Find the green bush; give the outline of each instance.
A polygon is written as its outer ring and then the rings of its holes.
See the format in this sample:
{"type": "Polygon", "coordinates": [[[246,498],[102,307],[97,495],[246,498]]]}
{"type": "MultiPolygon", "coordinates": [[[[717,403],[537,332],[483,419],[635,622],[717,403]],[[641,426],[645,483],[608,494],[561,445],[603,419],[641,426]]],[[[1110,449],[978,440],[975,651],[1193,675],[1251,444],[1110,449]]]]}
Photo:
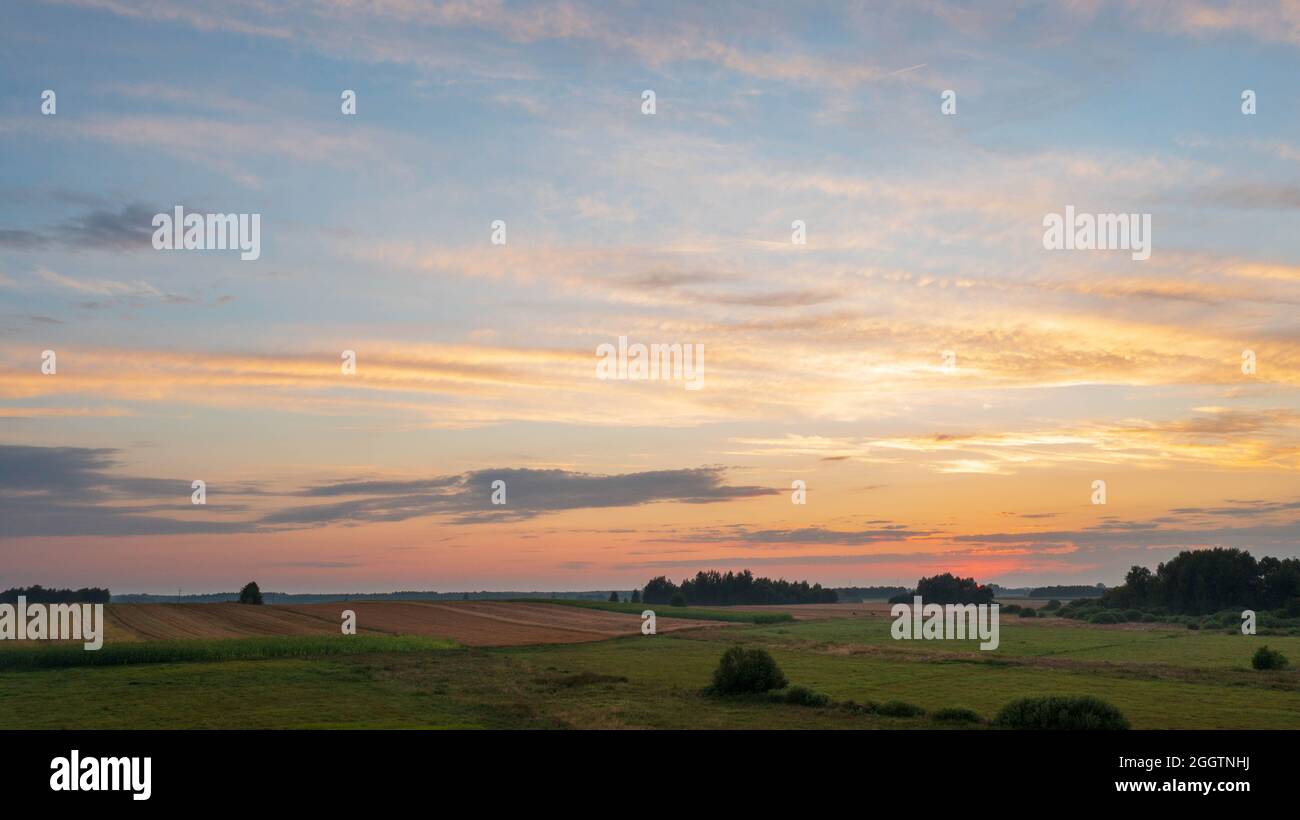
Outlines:
{"type": "Polygon", "coordinates": [[[1055,611],[1061,609],[1062,603],[1057,599],[1050,599],[1044,607],[1045,611],[1055,611]]]}
{"type": "Polygon", "coordinates": [[[803,686],[796,685],[788,688],[781,692],[774,693],[771,697],[778,702],[809,707],[823,707],[829,705],[830,699],[827,695],[815,692],[803,686]]]}
{"type": "Polygon", "coordinates": [[[238,602],[241,604],[258,605],[263,605],[263,597],[256,582],[249,582],[240,590],[238,602]]]}
{"type": "Polygon", "coordinates": [[[1189,621],[1185,623],[1188,630],[1199,630],[1201,627],[1199,622],[1193,621],[1189,621]]]}
{"type": "Polygon", "coordinates": [[[879,706],[876,710],[878,714],[894,717],[914,717],[926,714],[925,710],[918,706],[906,702],[896,701],[889,701],[879,706]]]}
{"type": "Polygon", "coordinates": [[[1004,605],[1000,605],[1000,612],[1008,614],[1014,614],[1020,612],[1022,608],[1019,604],[1006,604],[1004,605]]]}
{"type": "Polygon", "coordinates": [[[1126,621],[1131,622],[1137,622],[1141,621],[1143,613],[1137,609],[1129,609],[1124,611],[1123,616],[1126,621]]]}
{"type": "Polygon", "coordinates": [[[714,673],[711,693],[721,695],[762,693],[787,687],[787,680],[770,654],[762,648],[747,648],[737,644],[724,652],[714,673]]]}
{"type": "Polygon", "coordinates": [[[1257,670],[1278,670],[1285,669],[1289,664],[1284,655],[1279,651],[1270,649],[1266,644],[1257,649],[1252,658],[1252,667],[1257,670]]]}
{"type": "Polygon", "coordinates": [[[1092,624],[1100,624],[1104,625],[1111,624],[1116,624],[1124,622],[1123,616],[1118,613],[1109,611],[1101,611],[1092,615],[1088,618],[1088,622],[1092,624]]]}
{"type": "Polygon", "coordinates": [[[1024,618],[1032,618],[1037,617],[1037,612],[1033,609],[1027,607],[1020,610],[1019,617],[1024,618]]]}
{"type": "Polygon", "coordinates": [[[850,712],[860,714],[877,712],[879,708],[879,704],[874,701],[868,700],[860,704],[851,699],[838,704],[840,708],[850,712]]]}
{"type": "Polygon", "coordinates": [[[1015,729],[1094,730],[1116,730],[1129,728],[1128,720],[1116,707],[1095,696],[1084,695],[1080,696],[1042,696],[1022,698],[1008,703],[998,714],[994,722],[998,726],[1015,729]]]}
{"type": "Polygon", "coordinates": [[[959,723],[978,723],[982,722],[982,717],[977,713],[970,709],[962,707],[945,707],[932,713],[932,718],[937,721],[959,723]]]}

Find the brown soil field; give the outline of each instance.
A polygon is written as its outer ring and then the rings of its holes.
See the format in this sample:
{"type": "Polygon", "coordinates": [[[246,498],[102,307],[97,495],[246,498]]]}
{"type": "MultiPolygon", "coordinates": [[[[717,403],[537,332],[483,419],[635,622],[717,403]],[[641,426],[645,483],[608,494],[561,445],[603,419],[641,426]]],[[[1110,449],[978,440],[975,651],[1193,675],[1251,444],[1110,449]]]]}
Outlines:
{"type": "MultiPolygon", "coordinates": [[[[549,604],[479,601],[472,602],[358,601],[303,605],[177,604],[111,604],[106,607],[106,642],[198,638],[226,638],[283,635],[340,634],[341,613],[349,608],[356,613],[358,633],[447,637],[467,646],[497,646],[587,642],[640,633],[641,619],[636,615],[549,604]]],[[[656,627],[659,632],[719,626],[717,622],[659,618],[656,627]]]]}

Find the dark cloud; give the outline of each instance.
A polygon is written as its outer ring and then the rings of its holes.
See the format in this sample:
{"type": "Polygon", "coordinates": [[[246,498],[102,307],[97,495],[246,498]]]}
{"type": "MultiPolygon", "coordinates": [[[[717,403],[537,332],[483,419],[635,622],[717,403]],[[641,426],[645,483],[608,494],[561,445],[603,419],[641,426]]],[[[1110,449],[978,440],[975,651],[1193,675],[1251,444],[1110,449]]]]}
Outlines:
{"type": "MultiPolygon", "coordinates": [[[[252,523],[203,520],[196,516],[240,512],[246,509],[243,505],[212,503],[203,506],[191,504],[192,480],[143,477],[116,474],[120,464],[113,448],[43,447],[0,445],[0,535],[11,537],[40,536],[132,536],[198,533],[232,533],[253,531],[258,528],[252,523]],[[159,517],[169,513],[178,517],[159,517]]],[[[257,488],[246,484],[220,488],[208,485],[207,492],[229,495],[258,494],[257,488]]]]}
{"type": "MultiPolygon", "coordinates": [[[[778,494],[774,488],[726,485],[723,466],[614,475],[599,475],[559,470],[509,468],[402,481],[352,479],[309,487],[290,494],[294,497],[340,499],[328,503],[292,505],[244,522],[204,520],[200,515],[248,513],[246,505],[228,503],[190,504],[191,480],[120,475],[116,449],[100,448],[0,446],[0,536],[137,535],[264,532],[287,528],[397,521],[426,516],[446,516],[453,525],[523,520],[562,510],[631,506],[662,502],[701,504],[778,494]],[[505,481],[506,505],[492,505],[493,481],[505,481]]],[[[207,487],[208,499],[273,495],[252,482],[207,487]]]]}
{"type": "Polygon", "coordinates": [[[833,530],[818,526],[790,529],[751,530],[743,525],[734,525],[728,528],[690,531],[671,538],[659,539],[664,541],[760,544],[789,544],[812,545],[829,544],[850,546],[882,542],[904,541],[913,538],[935,535],[936,531],[922,530],[911,530],[900,524],[880,522],[884,525],[874,529],[852,530],[833,530]]]}
{"type": "Polygon", "coordinates": [[[599,475],[560,470],[517,468],[478,471],[457,475],[407,481],[346,481],[308,488],[301,494],[315,497],[362,496],[337,503],[291,507],[266,516],[262,523],[270,525],[297,524],[314,525],[345,522],[398,521],[427,515],[453,515],[453,523],[463,524],[507,520],[523,520],[561,510],[635,506],[655,502],[709,503],[776,494],[778,490],[754,486],[732,486],[725,484],[725,469],[719,466],[690,469],[655,471],[617,475],[599,475]],[[505,482],[506,505],[492,505],[493,481],[505,482]]]}
{"type": "Polygon", "coordinates": [[[49,243],[48,238],[32,231],[16,229],[0,229],[0,247],[22,250],[28,250],[46,247],[49,243]]]}
{"type": "Polygon", "coordinates": [[[32,228],[0,228],[0,246],[17,250],[36,250],[56,245],[72,248],[100,248],[128,250],[151,250],[151,240],[154,229],[151,222],[157,213],[171,212],[170,208],[160,209],[137,201],[114,208],[110,206],[97,207],[66,220],[60,224],[42,229],[32,228]]]}
{"type": "Polygon", "coordinates": [[[141,203],[132,203],[115,210],[96,209],[66,222],[59,234],[64,243],[72,246],[126,249],[151,249],[152,225],[153,218],[161,210],[141,203]]]}

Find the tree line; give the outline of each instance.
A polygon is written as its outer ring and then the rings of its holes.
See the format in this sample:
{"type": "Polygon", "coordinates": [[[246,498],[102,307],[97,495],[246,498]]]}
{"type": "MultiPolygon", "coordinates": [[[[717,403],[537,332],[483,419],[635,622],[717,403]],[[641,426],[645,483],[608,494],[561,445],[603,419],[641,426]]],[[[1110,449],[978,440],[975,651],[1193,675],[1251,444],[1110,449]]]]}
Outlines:
{"type": "Polygon", "coordinates": [[[993,603],[994,591],[990,586],[978,584],[973,578],[961,578],[950,573],[944,573],[919,579],[916,589],[890,598],[888,602],[892,604],[899,603],[912,604],[915,596],[921,596],[923,603],[946,604],[984,604],[993,603]]]}
{"type": "Polygon", "coordinates": [[[1248,552],[1234,548],[1214,548],[1181,552],[1170,561],[1159,564],[1154,572],[1147,567],[1135,566],[1130,569],[1122,586],[1107,590],[1101,601],[1103,606],[1115,608],[1147,608],[1162,607],[1172,612],[1188,614],[1207,614],[1227,609],[1246,608],[1264,610],[1300,606],[1300,559],[1265,557],[1257,560],[1248,552]]]}
{"type": "Polygon", "coordinates": [[[59,589],[55,588],[47,589],[39,585],[34,585],[29,587],[15,587],[0,592],[0,603],[16,604],[19,597],[24,597],[28,603],[53,604],[82,603],[110,603],[110,591],[106,588],[59,589]]]}
{"type": "Polygon", "coordinates": [[[835,603],[839,600],[834,589],[824,588],[818,583],[810,585],[805,581],[796,582],[755,576],[747,569],[739,573],[729,571],[724,574],[715,570],[701,571],[693,578],[684,579],[679,586],[663,575],[650,580],[642,591],[641,598],[645,604],[736,605],[835,603]]]}

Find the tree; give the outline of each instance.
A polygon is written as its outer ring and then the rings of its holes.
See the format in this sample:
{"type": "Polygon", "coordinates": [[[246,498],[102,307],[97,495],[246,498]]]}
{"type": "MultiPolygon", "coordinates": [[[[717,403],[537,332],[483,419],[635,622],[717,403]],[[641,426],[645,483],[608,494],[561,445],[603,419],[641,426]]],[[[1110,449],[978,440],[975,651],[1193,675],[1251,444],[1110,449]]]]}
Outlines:
{"type": "Polygon", "coordinates": [[[620,599],[617,591],[611,591],[608,601],[612,603],[619,603],[620,599]]]}
{"type": "Polygon", "coordinates": [[[918,582],[915,594],[921,597],[925,603],[948,604],[983,604],[992,603],[994,594],[990,587],[980,585],[972,578],[961,578],[949,573],[921,578],[918,582]]]}
{"type": "Polygon", "coordinates": [[[670,601],[670,605],[676,607],[685,607],[687,604],[687,599],[680,591],[673,594],[670,601]]]}
{"type": "Polygon", "coordinates": [[[641,601],[640,591],[634,589],[631,594],[631,603],[640,603],[641,601]]]}
{"type": "Polygon", "coordinates": [[[256,582],[249,582],[240,590],[239,597],[239,603],[243,604],[262,605],[263,601],[262,595],[256,582]]]}
{"type": "Polygon", "coordinates": [[[739,644],[724,651],[713,677],[712,694],[721,695],[762,693],[774,689],[783,689],[788,681],[768,651],[761,648],[745,648],[739,644]]]}

